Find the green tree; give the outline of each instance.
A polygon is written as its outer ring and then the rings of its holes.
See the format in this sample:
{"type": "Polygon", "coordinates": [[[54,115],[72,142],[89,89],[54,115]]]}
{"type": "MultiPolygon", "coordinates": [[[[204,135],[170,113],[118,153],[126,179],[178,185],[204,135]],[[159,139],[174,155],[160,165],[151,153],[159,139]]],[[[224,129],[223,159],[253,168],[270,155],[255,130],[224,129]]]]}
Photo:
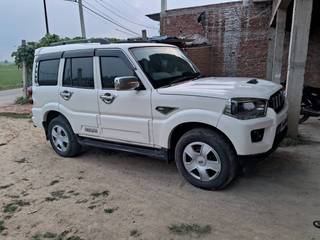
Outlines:
{"type": "MultiPolygon", "coordinates": [[[[50,44],[61,41],[66,41],[71,39],[69,38],[62,38],[59,36],[55,34],[48,34],[42,38],[37,42],[27,42],[26,45],[22,46],[22,45],[18,47],[17,51],[16,51],[12,53],[12,57],[14,57],[15,63],[19,68],[22,68],[22,64],[25,59],[28,76],[27,82],[28,86],[31,82],[31,78],[35,51],[38,48],[50,46],[50,44]]],[[[73,39],[82,39],[79,37],[77,37],[73,39]]]]}
{"type": "MultiPolygon", "coordinates": [[[[53,43],[64,41],[75,40],[81,40],[84,38],[80,37],[71,38],[65,37],[63,38],[55,34],[50,34],[46,35],[37,42],[27,42],[26,45],[22,46],[22,45],[18,47],[17,51],[16,51],[12,53],[12,57],[14,57],[15,63],[19,68],[22,68],[22,64],[25,59],[27,69],[28,77],[27,81],[28,86],[31,82],[31,78],[35,51],[38,48],[50,46],[53,43]]],[[[115,43],[123,40],[112,38],[107,38],[110,42],[115,43]]]]}

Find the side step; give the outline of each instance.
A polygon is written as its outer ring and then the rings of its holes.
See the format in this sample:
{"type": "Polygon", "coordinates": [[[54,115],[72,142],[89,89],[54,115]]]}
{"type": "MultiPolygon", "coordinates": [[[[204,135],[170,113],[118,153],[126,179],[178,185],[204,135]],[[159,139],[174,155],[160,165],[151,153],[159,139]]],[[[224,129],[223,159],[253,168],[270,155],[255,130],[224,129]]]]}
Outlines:
{"type": "Polygon", "coordinates": [[[127,144],[110,142],[108,141],[99,140],[88,138],[78,137],[78,141],[80,145],[87,146],[95,147],[105,149],[115,150],[120,151],[137,154],[147,156],[158,159],[168,161],[168,150],[163,148],[161,149],[146,147],[127,144]]]}

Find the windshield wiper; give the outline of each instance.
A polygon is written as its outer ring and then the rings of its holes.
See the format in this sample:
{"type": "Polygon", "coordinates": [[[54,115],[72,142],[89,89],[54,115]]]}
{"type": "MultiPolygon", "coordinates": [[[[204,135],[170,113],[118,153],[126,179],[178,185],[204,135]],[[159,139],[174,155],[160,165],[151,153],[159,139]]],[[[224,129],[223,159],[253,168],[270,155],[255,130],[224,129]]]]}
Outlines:
{"type": "Polygon", "coordinates": [[[162,86],[163,87],[169,87],[173,85],[181,82],[185,82],[185,81],[198,79],[202,77],[202,74],[199,72],[195,72],[197,73],[185,73],[181,76],[175,78],[173,81],[166,85],[162,86]]]}

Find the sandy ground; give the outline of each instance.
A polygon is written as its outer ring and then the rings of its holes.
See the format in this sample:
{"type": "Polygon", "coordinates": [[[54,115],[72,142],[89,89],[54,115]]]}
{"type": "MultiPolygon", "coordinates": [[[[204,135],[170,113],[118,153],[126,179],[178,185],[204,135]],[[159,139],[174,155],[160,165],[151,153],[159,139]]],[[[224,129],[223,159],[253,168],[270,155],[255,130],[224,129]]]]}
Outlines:
{"type": "Polygon", "coordinates": [[[198,189],[185,182],[178,174],[175,165],[152,159],[129,154],[93,149],[74,159],[64,159],[57,156],[46,141],[42,131],[33,127],[29,119],[12,119],[0,117],[0,219],[4,220],[2,233],[0,239],[11,240],[38,239],[55,239],[42,237],[58,234],[66,239],[102,240],[113,239],[223,239],[276,239],[289,240],[320,239],[320,229],[313,227],[313,221],[320,218],[320,137],[319,121],[307,122],[303,130],[304,135],[311,133],[315,137],[306,145],[281,148],[268,159],[258,165],[254,171],[249,175],[238,178],[227,190],[216,192],[198,189]],[[211,233],[195,233],[177,234],[169,230],[168,225],[183,224],[211,225],[211,233]]]}

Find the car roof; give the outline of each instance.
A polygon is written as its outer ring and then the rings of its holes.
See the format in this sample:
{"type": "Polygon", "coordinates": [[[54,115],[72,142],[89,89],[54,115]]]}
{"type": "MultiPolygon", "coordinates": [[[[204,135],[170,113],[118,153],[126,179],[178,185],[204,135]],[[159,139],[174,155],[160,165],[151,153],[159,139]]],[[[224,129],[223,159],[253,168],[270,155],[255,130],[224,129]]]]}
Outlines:
{"type": "Polygon", "coordinates": [[[156,43],[115,43],[109,44],[89,43],[80,43],[78,44],[69,44],[57,46],[44,47],[36,49],[35,54],[35,55],[39,55],[51,53],[62,52],[76,50],[97,49],[108,49],[108,48],[112,49],[116,48],[121,49],[127,49],[137,47],[146,47],[167,46],[172,46],[172,45],[156,43]]]}

